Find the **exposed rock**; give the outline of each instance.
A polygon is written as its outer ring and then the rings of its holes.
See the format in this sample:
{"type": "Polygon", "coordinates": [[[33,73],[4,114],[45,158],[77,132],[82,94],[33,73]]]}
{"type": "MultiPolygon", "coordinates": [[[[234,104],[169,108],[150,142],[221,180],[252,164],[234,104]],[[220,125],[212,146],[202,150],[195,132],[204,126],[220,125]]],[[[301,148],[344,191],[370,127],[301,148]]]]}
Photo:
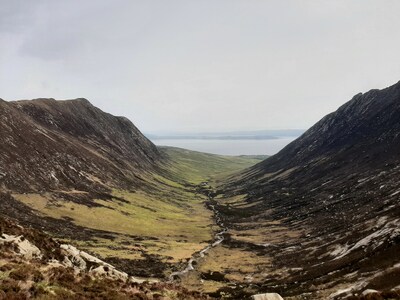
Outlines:
{"type": "Polygon", "coordinates": [[[22,236],[18,236],[10,235],[3,233],[0,237],[0,244],[9,243],[16,246],[16,251],[17,255],[23,256],[24,258],[28,260],[33,259],[38,259],[42,258],[42,254],[39,248],[34,245],[22,236]]]}
{"type": "MultiPolygon", "coordinates": [[[[52,267],[67,267],[75,269],[77,273],[82,272],[86,272],[91,275],[108,278],[112,280],[119,280],[140,283],[144,282],[144,280],[131,277],[126,273],[118,270],[113,266],[83,251],[78,250],[75,246],[65,244],[59,245],[55,244],[61,249],[61,254],[64,260],[51,259],[45,263],[52,267]]],[[[26,260],[39,259],[43,258],[42,252],[37,246],[33,244],[22,235],[18,236],[2,233],[0,237],[0,245],[8,245],[7,249],[26,260]]]]}
{"type": "Polygon", "coordinates": [[[65,255],[64,263],[66,266],[75,268],[78,271],[87,271],[92,275],[105,277],[116,280],[120,280],[125,281],[129,280],[132,282],[136,282],[140,283],[145,281],[134,277],[130,277],[127,273],[119,271],[113,266],[91,255],[86,252],[79,250],[75,247],[71,245],[63,244],[60,246],[63,251],[65,255]]]}
{"type": "MultiPolygon", "coordinates": [[[[104,264],[96,268],[93,268],[88,272],[96,276],[100,276],[110,278],[116,280],[120,280],[125,281],[129,279],[129,275],[124,272],[119,271],[114,268],[114,267],[104,264]]],[[[131,281],[138,282],[142,282],[145,280],[137,280],[131,277],[131,281]]]]}
{"type": "Polygon", "coordinates": [[[80,251],[76,248],[75,247],[70,245],[63,244],[59,246],[63,251],[64,256],[65,254],[64,262],[66,266],[75,268],[79,270],[86,270],[87,266],[86,262],[81,255],[81,251],[80,251]]]}
{"type": "Polygon", "coordinates": [[[253,295],[252,298],[254,300],[284,300],[279,294],[275,293],[264,293],[266,294],[261,294],[253,295]]]}
{"type": "Polygon", "coordinates": [[[368,290],[364,290],[362,293],[363,297],[364,296],[371,294],[375,294],[379,293],[379,291],[372,289],[366,289],[368,290]]]}
{"type": "Polygon", "coordinates": [[[48,236],[33,229],[19,226],[13,222],[0,217],[0,299],[141,299],[145,300],[158,299],[184,299],[191,300],[210,299],[205,295],[190,291],[178,285],[156,282],[143,282],[139,283],[132,278],[126,279],[125,274],[116,270],[96,258],[69,245],[64,245],[62,251],[59,244],[48,236]],[[90,269],[80,269],[67,266],[63,260],[64,256],[61,252],[66,253],[76,257],[83,257],[88,268],[90,261],[101,264],[96,267],[92,264],[90,269]],[[11,233],[22,233],[25,235],[12,235],[4,233],[5,229],[11,233]],[[38,254],[37,249],[44,255],[40,259],[34,257],[38,254]],[[55,253],[57,258],[50,258],[49,253],[55,253]],[[24,236],[29,236],[32,240],[28,241],[24,236]],[[32,241],[36,242],[35,246],[32,241]]]}

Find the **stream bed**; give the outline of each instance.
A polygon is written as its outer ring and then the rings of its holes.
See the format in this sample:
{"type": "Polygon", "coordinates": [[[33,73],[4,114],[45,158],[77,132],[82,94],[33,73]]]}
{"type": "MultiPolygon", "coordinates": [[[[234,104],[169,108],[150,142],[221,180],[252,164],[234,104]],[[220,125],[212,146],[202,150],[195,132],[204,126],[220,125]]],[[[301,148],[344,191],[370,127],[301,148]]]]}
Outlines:
{"type": "Polygon", "coordinates": [[[228,230],[228,229],[223,222],[220,214],[213,204],[210,202],[214,199],[209,195],[209,202],[205,204],[213,211],[215,219],[216,224],[222,229],[217,232],[214,236],[213,242],[208,245],[200,251],[193,254],[187,263],[187,264],[184,270],[174,272],[169,276],[169,280],[172,281],[181,277],[194,270],[195,269],[194,265],[196,265],[198,260],[204,258],[205,254],[213,248],[220,244],[224,241],[224,235],[228,230]]]}

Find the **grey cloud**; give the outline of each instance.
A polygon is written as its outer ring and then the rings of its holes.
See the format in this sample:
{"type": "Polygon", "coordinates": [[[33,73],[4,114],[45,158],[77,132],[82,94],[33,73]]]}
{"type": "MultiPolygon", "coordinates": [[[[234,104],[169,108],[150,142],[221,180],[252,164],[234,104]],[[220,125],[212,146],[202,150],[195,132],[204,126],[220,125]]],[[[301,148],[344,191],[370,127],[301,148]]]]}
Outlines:
{"type": "Polygon", "coordinates": [[[398,61],[400,42],[398,38],[400,2],[388,0],[288,1],[225,0],[217,1],[174,0],[168,1],[111,0],[61,1],[41,0],[37,1],[3,1],[0,7],[0,97],[10,99],[44,97],[65,98],[86,97],[106,111],[127,116],[145,131],[170,130],[221,130],[288,128],[306,128],[360,91],[387,86],[400,80],[400,65],[398,61]]]}
{"type": "Polygon", "coordinates": [[[5,0],[0,5],[0,32],[16,33],[25,28],[29,27],[31,19],[30,19],[35,13],[35,9],[36,5],[34,1],[14,0],[5,0]]]}

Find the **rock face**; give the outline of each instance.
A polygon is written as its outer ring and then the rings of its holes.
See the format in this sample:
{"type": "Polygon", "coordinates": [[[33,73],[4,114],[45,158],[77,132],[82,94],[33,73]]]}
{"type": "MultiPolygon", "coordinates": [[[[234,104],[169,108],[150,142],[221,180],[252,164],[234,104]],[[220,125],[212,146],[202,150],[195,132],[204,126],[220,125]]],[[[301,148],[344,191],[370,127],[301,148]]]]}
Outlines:
{"type": "Polygon", "coordinates": [[[62,250],[61,253],[65,255],[62,264],[67,267],[71,267],[79,272],[86,271],[93,276],[97,276],[109,278],[109,279],[126,281],[129,280],[133,282],[141,283],[145,280],[138,279],[128,275],[127,273],[119,271],[113,266],[83,251],[79,250],[75,247],[71,245],[63,244],[59,246],[62,250]]]}
{"type": "Polygon", "coordinates": [[[279,294],[275,293],[265,293],[267,294],[263,294],[253,295],[252,298],[254,300],[284,300],[279,294]]]}
{"type": "Polygon", "coordinates": [[[34,245],[23,236],[19,236],[9,235],[5,233],[3,233],[0,237],[0,244],[4,245],[5,244],[10,244],[14,246],[16,254],[26,259],[41,259],[42,255],[40,249],[34,245]]]}
{"type": "Polygon", "coordinates": [[[130,121],[123,117],[116,117],[104,112],[90,104],[86,99],[59,101],[52,99],[35,99],[37,100],[8,102],[0,100],[0,185],[3,189],[21,192],[28,192],[46,190],[77,189],[85,191],[107,191],[106,185],[112,185],[130,187],[141,184],[140,174],[147,170],[152,170],[160,158],[158,150],[130,121]]]}
{"type": "Polygon", "coordinates": [[[253,227],[266,221],[280,222],[286,232],[298,232],[297,237],[288,237],[284,241],[272,243],[274,247],[268,247],[268,254],[273,257],[274,265],[285,274],[286,270],[293,270],[279,279],[268,278],[260,290],[276,291],[284,296],[312,292],[325,288],[328,281],[333,287],[335,280],[342,281],[341,289],[351,288],[355,294],[367,289],[392,289],[400,284],[397,254],[400,250],[400,187],[398,183],[400,176],[400,82],[383,90],[372,90],[364,94],[358,94],[336,111],[328,115],[280,152],[233,178],[223,189],[230,195],[246,195],[243,201],[247,205],[239,209],[220,207],[231,227],[240,226],[246,222],[253,222],[253,227]]]}

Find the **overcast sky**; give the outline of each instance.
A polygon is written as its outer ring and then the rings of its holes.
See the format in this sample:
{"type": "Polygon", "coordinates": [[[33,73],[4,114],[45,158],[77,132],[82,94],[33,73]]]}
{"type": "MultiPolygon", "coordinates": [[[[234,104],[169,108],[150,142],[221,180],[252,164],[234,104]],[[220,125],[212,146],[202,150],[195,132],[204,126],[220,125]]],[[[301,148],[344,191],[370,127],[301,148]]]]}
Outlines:
{"type": "Polygon", "coordinates": [[[105,111],[128,117],[144,132],[167,131],[211,131],[298,128],[307,128],[356,94],[374,88],[383,88],[400,80],[400,1],[364,0],[355,1],[213,0],[124,0],[102,0],[34,1],[0,0],[0,98],[7,100],[47,97],[62,99],[84,97],[105,111]]]}

